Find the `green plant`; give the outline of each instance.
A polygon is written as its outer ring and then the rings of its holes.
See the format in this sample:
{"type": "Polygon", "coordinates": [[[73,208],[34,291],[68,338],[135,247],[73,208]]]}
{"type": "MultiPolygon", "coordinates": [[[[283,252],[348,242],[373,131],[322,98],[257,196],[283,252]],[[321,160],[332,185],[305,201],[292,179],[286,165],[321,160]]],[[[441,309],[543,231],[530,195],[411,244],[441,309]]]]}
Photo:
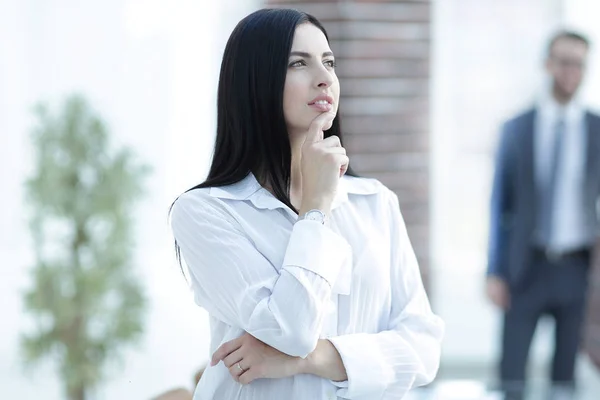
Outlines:
{"type": "Polygon", "coordinates": [[[22,334],[22,349],[26,365],[33,365],[44,358],[51,358],[57,366],[69,400],[82,400],[106,378],[106,364],[112,360],[120,360],[125,347],[139,340],[143,331],[143,318],[146,301],[142,287],[131,266],[133,206],[143,193],[143,180],[149,171],[148,167],[135,163],[133,153],[126,148],[111,152],[106,128],[81,96],[71,96],[66,102],[62,112],[53,117],[46,106],[38,105],[35,110],[38,123],[32,135],[35,152],[35,166],[33,174],[26,182],[27,200],[31,210],[30,228],[33,239],[36,263],[32,270],[33,285],[24,294],[25,309],[33,318],[35,328],[22,334]]]}

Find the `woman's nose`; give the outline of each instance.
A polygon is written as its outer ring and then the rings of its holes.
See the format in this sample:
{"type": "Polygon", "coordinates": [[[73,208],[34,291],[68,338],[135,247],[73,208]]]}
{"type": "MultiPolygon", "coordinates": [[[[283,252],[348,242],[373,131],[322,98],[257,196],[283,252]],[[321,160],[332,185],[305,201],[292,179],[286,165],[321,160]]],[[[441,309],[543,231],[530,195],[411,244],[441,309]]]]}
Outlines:
{"type": "Polygon", "coordinates": [[[316,85],[320,88],[327,88],[331,86],[333,82],[333,79],[329,71],[326,71],[320,75],[317,81],[319,83],[316,85]]]}

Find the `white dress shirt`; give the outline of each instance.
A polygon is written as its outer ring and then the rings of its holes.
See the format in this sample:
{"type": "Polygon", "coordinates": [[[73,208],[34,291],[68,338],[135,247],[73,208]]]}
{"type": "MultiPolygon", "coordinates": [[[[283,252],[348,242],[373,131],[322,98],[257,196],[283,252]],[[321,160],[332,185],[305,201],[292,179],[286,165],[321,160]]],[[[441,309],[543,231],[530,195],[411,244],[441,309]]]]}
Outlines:
{"type": "Polygon", "coordinates": [[[553,215],[553,222],[549,246],[552,250],[561,252],[578,249],[587,245],[589,240],[584,210],[584,199],[586,148],[587,133],[585,121],[585,111],[576,99],[564,106],[559,105],[549,93],[541,101],[538,108],[534,143],[536,176],[537,182],[546,182],[550,177],[552,157],[552,148],[555,138],[557,122],[560,118],[564,119],[565,126],[560,168],[557,172],[557,183],[553,215]]]}
{"type": "Polygon", "coordinates": [[[305,357],[313,351],[319,338],[329,338],[340,354],[348,375],[348,381],[334,382],[314,375],[302,374],[282,379],[258,379],[245,386],[235,382],[222,362],[206,369],[195,391],[194,400],[244,400],[401,399],[411,388],[428,383],[435,377],[439,364],[443,323],[431,310],[421,279],[417,262],[406,231],[396,195],[376,180],[344,176],[341,180],[327,225],[305,220],[298,221],[295,213],[260,186],[251,173],[247,178],[231,186],[193,190],[180,196],[172,210],[172,228],[188,270],[196,303],[209,312],[211,331],[211,354],[222,344],[247,332],[269,345],[289,355],[305,357]]]}

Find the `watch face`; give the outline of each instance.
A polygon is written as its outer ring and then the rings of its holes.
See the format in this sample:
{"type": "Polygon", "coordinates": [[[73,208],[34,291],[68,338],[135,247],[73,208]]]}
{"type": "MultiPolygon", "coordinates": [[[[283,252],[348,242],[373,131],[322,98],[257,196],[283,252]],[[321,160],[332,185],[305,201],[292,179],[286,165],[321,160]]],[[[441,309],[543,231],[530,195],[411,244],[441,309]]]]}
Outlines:
{"type": "Polygon", "coordinates": [[[305,218],[305,219],[309,220],[318,221],[320,222],[324,221],[324,216],[321,212],[317,211],[310,211],[306,213],[305,218]]]}

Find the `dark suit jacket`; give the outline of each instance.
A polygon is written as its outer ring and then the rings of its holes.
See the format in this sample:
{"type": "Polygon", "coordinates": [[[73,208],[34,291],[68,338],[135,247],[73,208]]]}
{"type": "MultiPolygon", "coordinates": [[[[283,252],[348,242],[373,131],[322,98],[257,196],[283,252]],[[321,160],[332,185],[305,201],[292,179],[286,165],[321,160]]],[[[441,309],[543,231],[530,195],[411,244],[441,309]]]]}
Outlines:
{"type": "MultiPolygon", "coordinates": [[[[534,138],[536,115],[537,111],[532,109],[506,122],[503,126],[497,154],[491,201],[491,212],[488,263],[488,275],[498,276],[506,280],[511,290],[515,290],[526,284],[528,272],[531,268],[531,258],[533,254],[536,223],[537,207],[536,182],[534,178],[534,138]]],[[[600,193],[600,116],[587,111],[586,117],[587,136],[584,199],[585,203],[584,207],[591,232],[599,232],[597,203],[600,193]]]]}

